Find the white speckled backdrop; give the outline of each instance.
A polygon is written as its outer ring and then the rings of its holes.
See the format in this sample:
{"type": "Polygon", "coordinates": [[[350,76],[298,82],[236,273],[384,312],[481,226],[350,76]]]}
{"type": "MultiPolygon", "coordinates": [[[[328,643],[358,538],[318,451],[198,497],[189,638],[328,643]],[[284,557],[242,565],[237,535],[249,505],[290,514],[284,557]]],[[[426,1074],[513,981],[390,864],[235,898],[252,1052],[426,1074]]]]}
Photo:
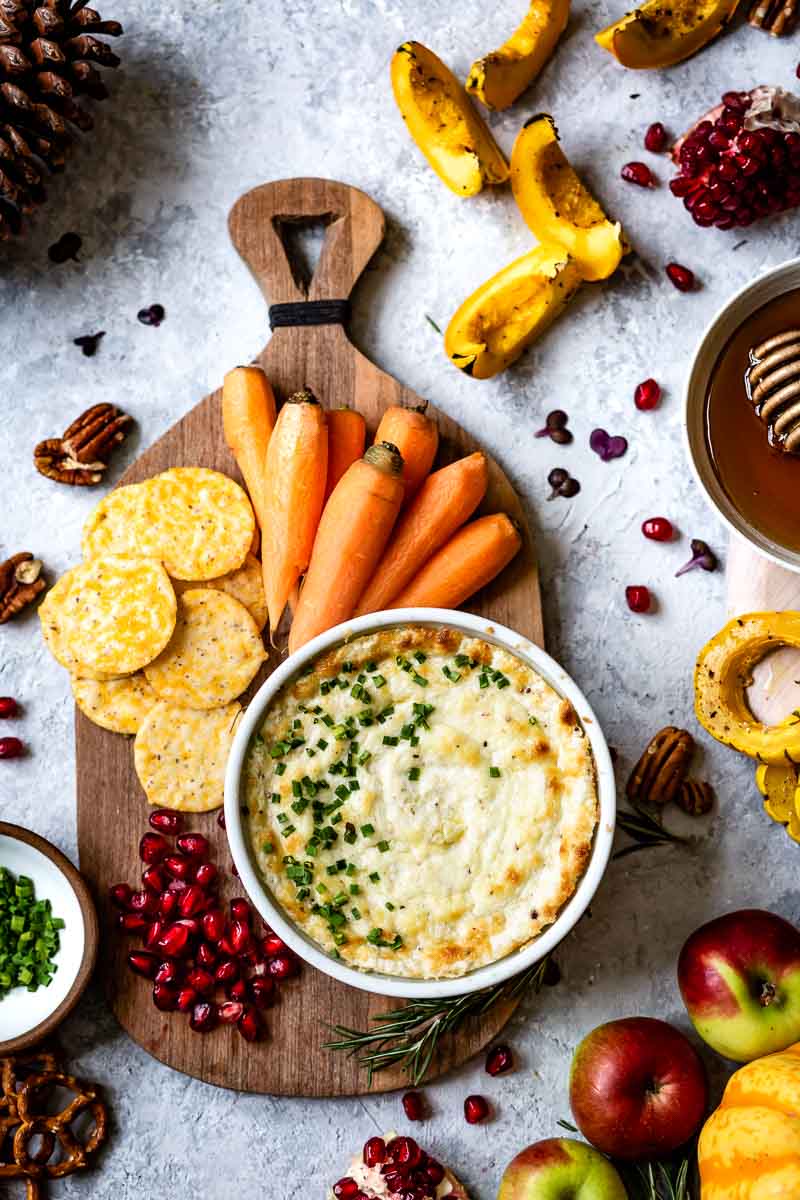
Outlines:
{"type": "MultiPolygon", "coordinates": [[[[590,285],[559,324],[518,366],[492,382],[474,383],[449,366],[426,314],[442,326],[472,287],[531,244],[508,190],[459,201],[439,183],[408,138],[391,97],[387,64],[396,45],[410,36],[430,44],[463,77],[473,58],[498,44],[522,14],[525,0],[432,5],[420,0],[170,0],[103,0],[103,14],[124,22],[123,67],[110,81],[113,98],[98,108],[94,143],[78,149],[28,241],[0,248],[0,336],[3,494],[0,557],[30,548],[57,574],[78,558],[81,522],[101,492],[64,489],[33,472],[31,449],[93,402],[112,400],[135,416],[138,429],[113,467],[116,472],[265,341],[265,304],[226,238],[226,214],[239,193],[267,179],[322,174],[362,187],[386,209],[390,231],[355,295],[354,339],[376,362],[459,419],[501,460],[526,499],[539,539],[549,647],[586,690],[620,756],[620,780],[654,730],[671,721],[693,728],[691,668],[699,646],[724,620],[724,574],[675,575],[693,537],[704,537],[724,557],[726,538],[688,476],[681,442],[681,384],[700,329],[729,295],[759,271],[797,253],[796,214],[729,234],[696,228],[667,190],[668,162],[642,151],[643,130],[656,118],[677,134],[730,87],[793,83],[798,45],[740,26],[687,64],[659,73],[625,71],[595,45],[591,33],[622,12],[605,0],[577,0],[569,30],[536,87],[492,126],[506,151],[523,119],[541,109],[554,113],[566,151],[610,210],[623,220],[638,253],[611,283],[590,285]],[[576,441],[564,449],[533,436],[548,408],[566,408],[576,441]],[[605,465],[587,447],[597,424],[630,439],[628,456],[605,465]],[[547,502],[546,473],[562,464],[583,484],[576,500],[547,502]],[[73,228],[85,240],[79,264],[51,265],[46,247],[73,228]],[[660,187],[644,192],[618,178],[622,163],[642,157],[654,167],[660,187]],[[659,599],[656,614],[637,618],[625,609],[624,587],[647,582],[659,599]],[[632,406],[634,385],[652,374],[665,388],[661,409],[642,415],[632,406]],[[680,544],[645,543],[639,523],[660,513],[681,528],[680,544]],[[662,273],[670,258],[692,267],[703,287],[680,295],[662,273]],[[72,338],[102,329],[107,333],[95,359],[83,358],[72,338]],[[160,329],[142,327],[135,312],[155,301],[168,311],[160,329]]],[[[718,788],[719,810],[698,825],[695,849],[651,851],[612,865],[588,918],[560,954],[563,984],[522,1008],[508,1031],[520,1063],[514,1076],[491,1080],[477,1061],[427,1090],[434,1116],[418,1132],[437,1154],[454,1165],[479,1200],[492,1200],[507,1159],[566,1115],[570,1051],[583,1033],[607,1017],[657,1014],[687,1027],[674,978],[675,957],[683,939],[700,921],[733,907],[759,903],[800,919],[796,849],[762,813],[749,764],[703,738],[700,769],[718,788]],[[485,1127],[464,1124],[462,1098],[475,1090],[490,1096],[497,1114],[485,1127]]],[[[52,1197],[162,1198],[320,1197],[353,1148],[374,1132],[405,1125],[398,1095],[321,1103],[240,1096],[188,1080],[155,1062],[123,1036],[97,994],[91,994],[62,1031],[75,1071],[103,1082],[114,1108],[113,1137],[98,1172],[53,1186],[52,1197]]],[[[44,651],[35,616],[0,629],[0,693],[18,696],[26,712],[15,728],[31,748],[27,759],[0,764],[0,815],[33,828],[76,856],[72,712],[66,678],[44,651]]],[[[274,1053],[282,1053],[277,1019],[274,1053]]]]}

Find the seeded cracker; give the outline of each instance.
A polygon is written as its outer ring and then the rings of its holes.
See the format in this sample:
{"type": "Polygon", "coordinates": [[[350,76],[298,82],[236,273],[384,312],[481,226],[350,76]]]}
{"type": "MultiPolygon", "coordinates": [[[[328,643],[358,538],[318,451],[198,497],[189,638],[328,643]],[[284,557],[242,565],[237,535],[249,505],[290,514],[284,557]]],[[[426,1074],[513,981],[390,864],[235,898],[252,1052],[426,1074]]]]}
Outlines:
{"type": "Polygon", "coordinates": [[[203,581],[212,579],[237,569],[244,563],[251,545],[255,529],[255,519],[248,497],[241,487],[225,475],[205,468],[174,468],[147,481],[144,515],[153,532],[156,556],[160,558],[170,575],[182,580],[203,581]]]}
{"type": "Polygon", "coordinates": [[[205,711],[173,706],[159,700],[145,717],[134,742],[134,759],[137,775],[151,805],[189,812],[205,812],[221,806],[224,798],[224,778],[227,759],[242,706],[235,702],[223,708],[205,711]]]}
{"type": "Polygon", "coordinates": [[[267,619],[267,612],[261,564],[254,555],[249,553],[244,563],[240,568],[220,577],[201,582],[193,581],[174,580],[174,586],[178,596],[189,588],[207,587],[216,589],[227,593],[243,604],[253,618],[259,631],[264,629],[267,619]]]}
{"type": "Polygon", "coordinates": [[[144,514],[146,488],[144,484],[134,484],[117,488],[102,499],[91,512],[84,525],[82,540],[82,554],[86,560],[110,553],[128,555],[157,557],[152,530],[147,526],[144,514]]]}
{"type": "Polygon", "coordinates": [[[192,588],[179,597],[177,618],[173,636],[163,653],[145,669],[146,678],[160,699],[176,704],[199,709],[222,707],[240,695],[248,686],[267,657],[260,634],[252,617],[240,602],[224,592],[209,588],[192,588]]]}
{"type": "Polygon", "coordinates": [[[120,734],[135,734],[148,711],[156,703],[157,697],[141,671],[133,675],[104,682],[73,677],[71,681],[73,694],[77,705],[91,721],[101,727],[120,734]]]}

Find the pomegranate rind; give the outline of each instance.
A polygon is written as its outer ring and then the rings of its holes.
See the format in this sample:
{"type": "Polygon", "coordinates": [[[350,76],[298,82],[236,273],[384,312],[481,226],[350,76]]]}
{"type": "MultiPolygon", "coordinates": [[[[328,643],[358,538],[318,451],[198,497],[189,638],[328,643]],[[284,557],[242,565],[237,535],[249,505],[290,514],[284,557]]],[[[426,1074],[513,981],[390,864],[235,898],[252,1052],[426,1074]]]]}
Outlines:
{"type": "Polygon", "coordinates": [[[508,40],[498,49],[473,63],[466,81],[466,90],[491,110],[503,110],[511,106],[536,78],[551,55],[568,22],[570,4],[568,0],[531,0],[530,6],[521,23],[508,40]]]}
{"type": "Polygon", "coordinates": [[[450,360],[466,374],[478,379],[491,378],[511,365],[549,326],[564,309],[579,288],[582,278],[579,268],[560,245],[541,244],[514,261],[483,284],[461,305],[449,323],[445,335],[445,350],[450,360]]]}
{"type": "Polygon", "coordinates": [[[563,247],[577,265],[583,278],[588,281],[604,280],[615,271],[627,249],[620,223],[610,221],[600,205],[575,172],[560,146],[558,131],[551,115],[538,114],[525,123],[516,140],[511,158],[511,181],[514,198],[527,225],[542,243],[554,243],[563,247]]]}
{"type": "Polygon", "coordinates": [[[735,14],[739,0],[678,0],[674,3],[667,3],[663,0],[649,0],[645,4],[595,35],[596,42],[615,56],[622,65],[634,69],[652,69],[670,66],[682,61],[694,54],[719,34],[735,14]]]}

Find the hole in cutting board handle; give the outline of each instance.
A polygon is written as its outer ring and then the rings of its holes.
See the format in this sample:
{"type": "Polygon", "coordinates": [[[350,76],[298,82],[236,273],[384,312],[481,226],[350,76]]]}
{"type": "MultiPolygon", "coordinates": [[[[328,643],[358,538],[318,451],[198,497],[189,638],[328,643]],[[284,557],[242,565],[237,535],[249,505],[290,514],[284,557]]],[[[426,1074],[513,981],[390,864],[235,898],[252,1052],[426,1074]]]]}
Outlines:
{"type": "Polygon", "coordinates": [[[276,216],[272,218],[272,225],[283,246],[295,284],[306,296],[322,255],[329,225],[337,219],[334,213],[330,212],[311,217],[294,217],[276,216]]]}

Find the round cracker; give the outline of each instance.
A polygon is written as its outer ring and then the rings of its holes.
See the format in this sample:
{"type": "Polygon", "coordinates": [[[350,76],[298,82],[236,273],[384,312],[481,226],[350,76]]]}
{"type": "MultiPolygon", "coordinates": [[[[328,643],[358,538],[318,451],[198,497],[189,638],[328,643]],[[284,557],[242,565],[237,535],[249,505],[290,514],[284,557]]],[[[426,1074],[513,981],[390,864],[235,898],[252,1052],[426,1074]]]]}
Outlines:
{"type": "Polygon", "coordinates": [[[144,514],[146,491],[145,484],[133,484],[116,488],[102,499],[91,512],[84,525],[81,544],[83,557],[88,559],[110,554],[159,557],[154,548],[153,531],[147,524],[144,514]]]}
{"type": "Polygon", "coordinates": [[[96,725],[119,734],[136,734],[147,713],[158,698],[141,671],[132,675],[104,682],[72,677],[71,682],[73,694],[78,708],[96,725]]]}
{"type": "Polygon", "coordinates": [[[159,700],[150,710],[141,725],[134,742],[134,761],[137,775],[150,804],[188,812],[205,812],[221,806],[223,802],[225,769],[237,722],[242,711],[241,706],[235,702],[224,707],[205,711],[171,705],[159,700]]]}
{"type": "Polygon", "coordinates": [[[255,528],[253,509],[244,490],[224,474],[205,468],[185,467],[171,469],[145,482],[145,518],[152,528],[157,545],[157,553],[170,575],[182,580],[205,581],[229,573],[243,564],[250,548],[255,528]]]}
{"type": "Polygon", "coordinates": [[[259,631],[263,630],[267,621],[267,610],[261,563],[252,554],[248,554],[244,564],[236,570],[226,575],[206,581],[191,581],[173,580],[173,585],[177,594],[181,594],[190,588],[206,587],[224,591],[243,604],[253,618],[259,631]]]}
{"type": "Polygon", "coordinates": [[[251,615],[240,602],[224,592],[209,588],[192,588],[179,595],[176,624],[171,640],[160,656],[144,669],[147,679],[159,698],[173,704],[200,709],[221,707],[229,703],[246,689],[267,657],[259,631],[251,615]]]}
{"type": "Polygon", "coordinates": [[[153,660],[166,646],[174,630],[177,607],[174,590],[164,567],[154,559],[106,555],[85,562],[67,572],[50,591],[39,609],[48,644],[58,660],[74,674],[79,675],[86,671],[99,678],[131,674],[153,660]]]}

